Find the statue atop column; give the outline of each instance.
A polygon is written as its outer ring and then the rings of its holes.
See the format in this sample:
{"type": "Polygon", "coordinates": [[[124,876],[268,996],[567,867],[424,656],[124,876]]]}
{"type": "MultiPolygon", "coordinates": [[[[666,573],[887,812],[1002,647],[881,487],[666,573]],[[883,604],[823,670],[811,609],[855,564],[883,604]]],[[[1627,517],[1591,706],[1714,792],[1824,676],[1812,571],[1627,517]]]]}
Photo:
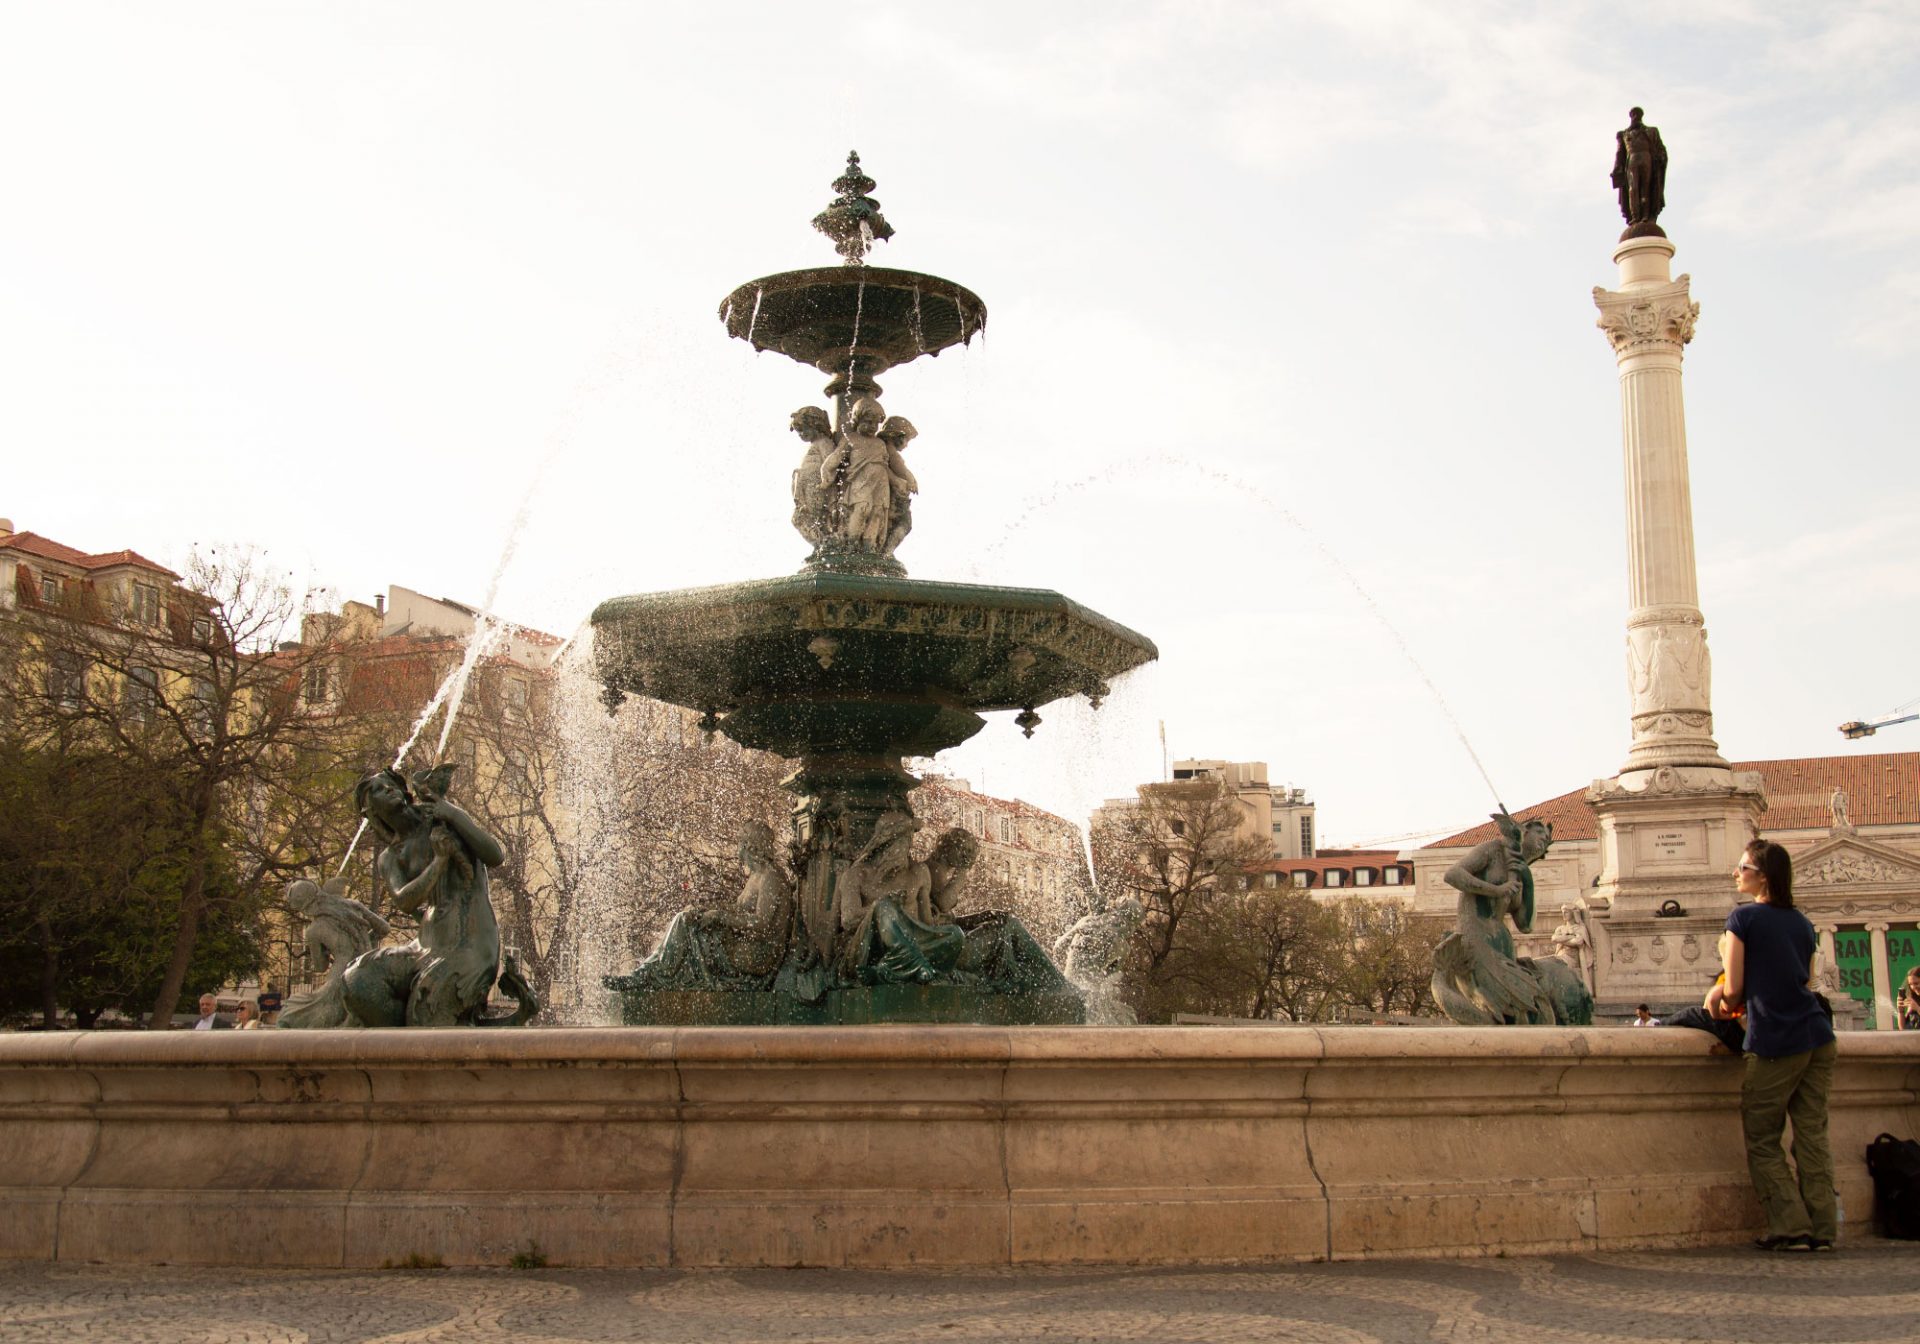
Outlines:
{"type": "Polygon", "coordinates": [[[1667,166],[1667,154],[1658,129],[1643,122],[1644,110],[1636,106],[1630,110],[1628,127],[1616,133],[1616,152],[1611,179],[1618,193],[1621,211],[1629,227],[1621,234],[1621,240],[1645,236],[1666,237],[1657,220],[1664,207],[1664,185],[1667,166]]]}

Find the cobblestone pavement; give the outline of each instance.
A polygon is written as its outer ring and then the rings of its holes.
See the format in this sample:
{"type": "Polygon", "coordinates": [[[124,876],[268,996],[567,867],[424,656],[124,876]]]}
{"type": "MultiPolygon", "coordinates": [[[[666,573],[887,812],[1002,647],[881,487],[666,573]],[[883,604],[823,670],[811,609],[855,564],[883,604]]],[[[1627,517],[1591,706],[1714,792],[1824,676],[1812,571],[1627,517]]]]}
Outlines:
{"type": "Polygon", "coordinates": [[[641,1341],[682,1344],[920,1341],[1306,1341],[1319,1342],[1494,1341],[1789,1341],[1793,1344],[1920,1340],[1920,1246],[1864,1240],[1834,1255],[1769,1255],[1727,1249],[1482,1260],[1220,1268],[1042,1269],[913,1272],[481,1270],[342,1272],[183,1269],[0,1263],[0,1339],[10,1344],[45,1341],[422,1342],[553,1344],[577,1341],[641,1341]]]}

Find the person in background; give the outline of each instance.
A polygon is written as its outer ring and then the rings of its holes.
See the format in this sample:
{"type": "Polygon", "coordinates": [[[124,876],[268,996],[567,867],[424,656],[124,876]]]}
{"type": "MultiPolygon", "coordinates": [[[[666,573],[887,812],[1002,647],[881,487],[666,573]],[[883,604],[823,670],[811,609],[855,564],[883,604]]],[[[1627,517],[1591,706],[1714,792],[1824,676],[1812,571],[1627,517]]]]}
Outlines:
{"type": "Polygon", "coordinates": [[[1920,1030],[1920,964],[1910,968],[1896,997],[1896,1029],[1906,1031],[1920,1030]]]}
{"type": "Polygon", "coordinates": [[[1705,1008],[1722,1020],[1744,1007],[1747,1021],[1741,1109],[1749,1172],[1767,1219],[1767,1232],[1754,1243],[1764,1251],[1831,1251],[1838,1230],[1833,1158],[1827,1136],[1827,1103],[1838,1045],[1829,1019],[1809,985],[1816,945],[1812,924],[1793,907],[1791,858],[1779,844],[1757,839],[1747,845],[1735,873],[1738,891],[1751,902],[1737,905],[1727,918],[1723,977],[1707,995],[1705,1008]],[[1788,1166],[1782,1147],[1783,1128],[1790,1117],[1793,1128],[1793,1169],[1788,1166]]]}
{"type": "Polygon", "coordinates": [[[233,1025],[232,1021],[217,1013],[218,1001],[216,996],[210,992],[201,994],[198,1002],[199,1016],[193,1025],[192,1030],[208,1030],[231,1029],[233,1025]]]}
{"type": "Polygon", "coordinates": [[[1636,1017],[1628,1024],[1633,1027],[1649,1027],[1661,1025],[1661,1021],[1652,1015],[1648,1004],[1642,1003],[1636,1007],[1636,1017]]]}
{"type": "Polygon", "coordinates": [[[261,1024],[255,1001],[243,999],[237,1008],[234,1020],[234,1027],[241,1030],[257,1029],[261,1024]]]}

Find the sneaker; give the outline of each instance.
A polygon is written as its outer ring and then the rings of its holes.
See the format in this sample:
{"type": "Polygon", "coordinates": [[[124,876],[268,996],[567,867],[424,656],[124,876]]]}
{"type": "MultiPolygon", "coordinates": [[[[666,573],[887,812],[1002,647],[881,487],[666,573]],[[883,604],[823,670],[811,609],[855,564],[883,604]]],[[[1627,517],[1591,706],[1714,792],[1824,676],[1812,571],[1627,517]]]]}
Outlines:
{"type": "Polygon", "coordinates": [[[1824,1253],[1831,1253],[1835,1251],[1835,1244],[1832,1240],[1813,1237],[1808,1237],[1806,1241],[1806,1249],[1813,1252],[1824,1253]]]}
{"type": "Polygon", "coordinates": [[[1811,1239],[1804,1236],[1770,1235],[1754,1239],[1753,1245],[1756,1249],[1767,1252],[1805,1252],[1813,1249],[1811,1239]]]}

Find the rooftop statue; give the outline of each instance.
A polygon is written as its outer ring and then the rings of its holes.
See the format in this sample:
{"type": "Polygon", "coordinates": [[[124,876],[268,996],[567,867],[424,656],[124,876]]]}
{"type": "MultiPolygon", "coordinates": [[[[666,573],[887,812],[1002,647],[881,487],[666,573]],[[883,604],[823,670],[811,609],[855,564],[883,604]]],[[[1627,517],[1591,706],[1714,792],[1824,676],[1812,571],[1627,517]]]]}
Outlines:
{"type": "Polygon", "coordinates": [[[1644,124],[1642,108],[1635,107],[1630,110],[1628,127],[1616,133],[1616,151],[1611,178],[1618,195],[1622,215],[1628,226],[1620,240],[1644,236],[1666,237],[1657,220],[1665,205],[1664,189],[1667,166],[1667,153],[1657,128],[1644,124]]]}
{"type": "Polygon", "coordinates": [[[1476,847],[1445,873],[1445,881],[1459,892],[1456,927],[1435,949],[1432,991],[1445,1016],[1463,1025],[1588,1025],[1592,1016],[1592,997],[1577,971],[1559,956],[1539,959],[1517,957],[1508,921],[1522,933],[1531,932],[1536,907],[1531,865],[1546,853],[1552,841],[1552,825],[1535,820],[1520,824],[1504,811],[1493,814],[1500,834],[1476,847]]]}

